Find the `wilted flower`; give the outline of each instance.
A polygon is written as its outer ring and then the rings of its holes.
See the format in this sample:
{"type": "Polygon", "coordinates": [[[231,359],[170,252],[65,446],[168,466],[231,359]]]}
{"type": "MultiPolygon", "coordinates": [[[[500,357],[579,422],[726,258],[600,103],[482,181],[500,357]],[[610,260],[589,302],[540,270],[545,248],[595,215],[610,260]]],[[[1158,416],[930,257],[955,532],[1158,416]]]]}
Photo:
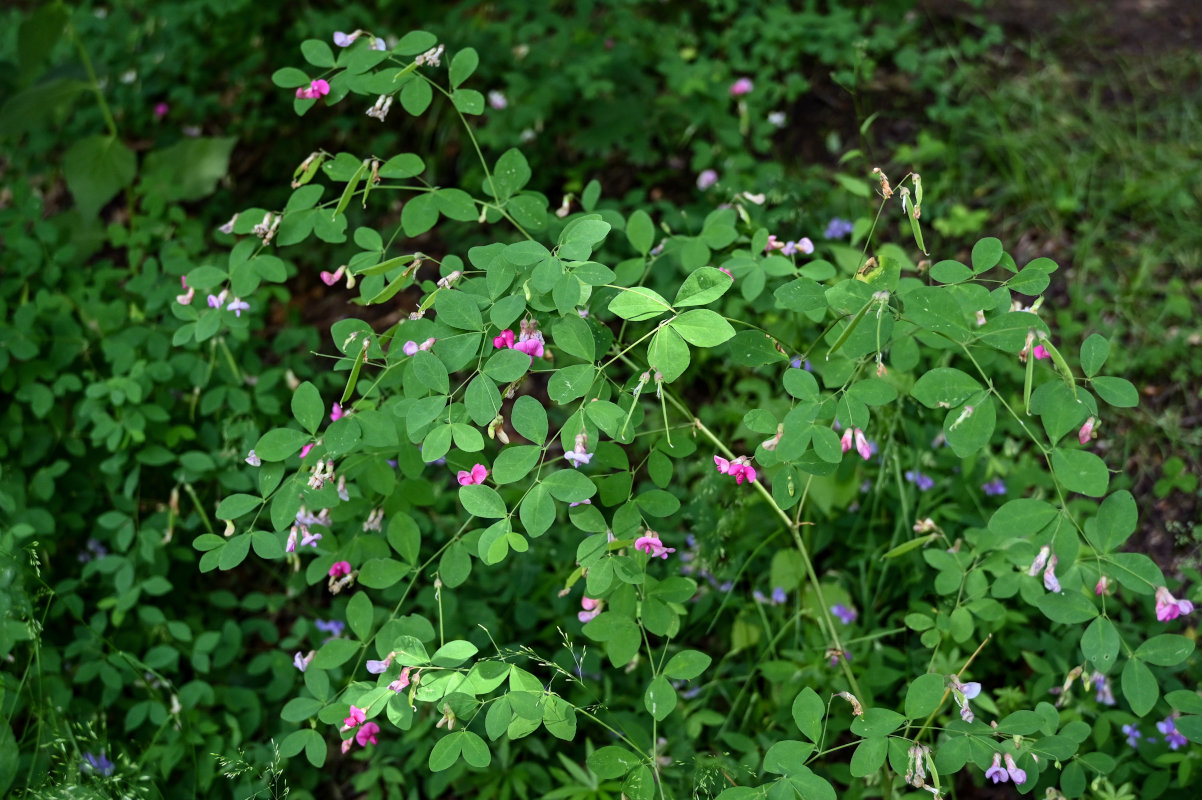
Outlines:
{"type": "Polygon", "coordinates": [[[781,111],[773,111],[766,116],[769,123],[778,128],[783,128],[787,122],[787,116],[785,112],[781,111]]]}

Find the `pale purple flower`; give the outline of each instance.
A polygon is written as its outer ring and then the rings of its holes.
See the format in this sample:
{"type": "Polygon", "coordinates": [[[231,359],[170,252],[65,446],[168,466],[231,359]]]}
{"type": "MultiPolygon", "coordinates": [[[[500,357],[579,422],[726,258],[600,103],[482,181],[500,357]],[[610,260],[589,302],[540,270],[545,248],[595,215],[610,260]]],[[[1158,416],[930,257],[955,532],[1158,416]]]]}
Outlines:
{"type": "Polygon", "coordinates": [[[508,101],[505,95],[501,92],[497,90],[490,90],[487,96],[489,106],[495,110],[502,110],[506,108],[508,104],[508,101]]]}
{"type": "Polygon", "coordinates": [[[386,671],[391,664],[394,653],[389,653],[385,659],[381,660],[368,660],[366,663],[366,668],[369,673],[376,674],[380,674],[386,671]]]}
{"type": "Polygon", "coordinates": [[[228,290],[224,290],[218,295],[214,295],[212,294],[208,295],[207,300],[209,307],[214,308],[220,308],[224,303],[228,294],[228,290]]]}
{"type": "Polygon", "coordinates": [[[856,610],[842,604],[836,604],[829,609],[843,624],[848,625],[854,623],[858,616],[856,610]]]}
{"type": "Polygon", "coordinates": [[[852,222],[834,216],[830,221],[824,233],[824,238],[829,239],[838,239],[853,233],[854,227],[852,222]]]}
{"type": "Polygon", "coordinates": [[[717,183],[719,177],[717,172],[712,169],[705,169],[697,176],[696,183],[698,189],[703,191],[707,190],[717,183]]]}
{"type": "Polygon", "coordinates": [[[241,312],[245,310],[249,310],[250,308],[249,304],[239,298],[235,297],[226,308],[225,310],[234,311],[237,317],[240,317],[241,312]]]}
{"type": "Polygon", "coordinates": [[[1170,716],[1165,718],[1163,721],[1156,723],[1157,728],[1165,737],[1165,741],[1169,746],[1171,750],[1176,750],[1180,747],[1187,744],[1188,740],[1175,727],[1174,719],[1170,716]]]}
{"type": "Polygon", "coordinates": [[[767,116],[767,121],[776,128],[783,128],[787,122],[787,116],[785,112],[781,111],[772,111],[767,116]]]}
{"type": "Polygon", "coordinates": [[[999,478],[996,478],[982,485],[983,492],[988,496],[998,496],[1005,495],[1007,490],[1004,482],[999,478]]]}
{"type": "Polygon", "coordinates": [[[581,453],[574,451],[569,451],[565,453],[564,458],[570,462],[573,467],[578,467],[582,464],[589,464],[593,454],[587,453],[581,453]]]}
{"type": "Polygon", "coordinates": [[[340,637],[345,627],[345,623],[339,620],[333,619],[329,620],[315,619],[314,624],[317,630],[330,634],[333,637],[340,637]]]}
{"type": "Polygon", "coordinates": [[[1095,698],[1097,702],[1107,705],[1114,706],[1117,702],[1112,690],[1110,682],[1106,676],[1096,670],[1090,677],[1089,680],[1095,686],[1096,692],[1095,698]]]}
{"type": "Polygon", "coordinates": [[[293,664],[295,668],[301,672],[305,672],[309,664],[315,656],[315,651],[309,651],[307,655],[304,655],[299,651],[294,654],[293,664]]]}
{"type": "Polygon", "coordinates": [[[408,340],[403,346],[403,351],[405,355],[412,356],[418,352],[419,346],[417,342],[413,340],[408,340]]]}
{"type": "Polygon", "coordinates": [[[585,623],[589,622],[602,612],[603,601],[591,598],[586,596],[581,598],[581,603],[582,609],[577,615],[580,622],[585,623]]]}
{"type": "Polygon", "coordinates": [[[317,544],[322,538],[322,534],[311,532],[307,527],[302,530],[301,546],[308,546],[316,548],[317,544]]]}
{"type": "Polygon", "coordinates": [[[926,491],[934,487],[934,483],[933,479],[917,470],[910,470],[903,473],[906,480],[916,485],[920,491],[926,491]]]}
{"type": "Polygon", "coordinates": [[[1002,768],[1001,763],[1002,754],[996,751],[993,755],[993,761],[992,766],[985,772],[985,777],[990,780],[995,784],[1009,781],[1009,777],[1005,769],[1002,768]]]}
{"type": "Polygon", "coordinates": [[[298,530],[297,526],[293,525],[286,542],[285,552],[290,553],[295,552],[297,546],[298,530]]]}
{"type": "Polygon", "coordinates": [[[1135,724],[1124,724],[1121,728],[1122,732],[1126,735],[1126,741],[1129,746],[1133,748],[1137,748],[1138,740],[1143,737],[1141,732],[1140,732],[1135,724]]]}
{"type": "Polygon", "coordinates": [[[261,465],[261,460],[256,454],[254,449],[251,449],[245,459],[246,463],[252,466],[257,467],[261,465]]]}
{"type": "Polygon", "coordinates": [[[84,770],[94,772],[106,777],[111,776],[115,770],[115,765],[105,755],[105,751],[101,749],[99,757],[90,752],[86,752],[83,756],[84,762],[84,770]]]}
{"type": "Polygon", "coordinates": [[[397,678],[389,684],[389,689],[397,693],[399,693],[409,686],[411,682],[410,674],[412,667],[405,667],[397,678]]]}
{"type": "Polygon", "coordinates": [[[1007,771],[1011,779],[1016,785],[1021,784],[1026,782],[1027,776],[1025,771],[1017,767],[1011,754],[1005,753],[1004,758],[1007,771]]]}
{"type": "Polygon", "coordinates": [[[1191,614],[1195,607],[1192,602],[1185,599],[1179,600],[1174,597],[1164,585],[1156,589],[1156,611],[1158,620],[1164,622],[1173,620],[1180,616],[1191,614]]]}
{"type": "Polygon", "coordinates": [[[780,605],[787,602],[787,595],[783,587],[776,586],[773,590],[771,597],[773,604],[780,605]]]}
{"type": "Polygon", "coordinates": [[[1058,561],[1057,557],[1053,554],[1050,558],[1047,566],[1043,574],[1043,582],[1046,590],[1050,592],[1057,593],[1061,592],[1061,586],[1055,573],[1055,569],[1058,561]]]}

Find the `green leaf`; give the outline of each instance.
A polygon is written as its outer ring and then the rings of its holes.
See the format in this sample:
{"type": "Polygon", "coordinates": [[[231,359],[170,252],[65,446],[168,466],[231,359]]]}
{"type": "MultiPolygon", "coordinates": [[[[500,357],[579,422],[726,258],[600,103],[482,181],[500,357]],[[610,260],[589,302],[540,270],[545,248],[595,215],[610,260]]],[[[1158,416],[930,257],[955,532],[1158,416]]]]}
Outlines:
{"type": "Polygon", "coordinates": [[[759,366],[788,359],[785,355],[778,350],[776,340],[760,331],[748,330],[736,334],[727,344],[730,362],[739,366],[759,366]]]}
{"type": "Polygon", "coordinates": [[[678,700],[676,691],[662,674],[653,678],[646,690],[644,696],[644,706],[649,714],[658,722],[663,720],[674,710],[678,700]]]}
{"type": "Polygon", "coordinates": [[[1127,408],[1136,407],[1139,403],[1139,393],[1131,382],[1123,378],[1115,377],[1100,376],[1092,379],[1092,386],[1100,398],[1112,407],[1127,408]]]}
{"type": "Polygon", "coordinates": [[[609,310],[621,318],[632,321],[643,321],[653,319],[672,310],[666,299],[652,290],[644,287],[622,288],[609,305],[609,310]]]}
{"type": "Polygon", "coordinates": [[[438,220],[439,214],[437,201],[432,192],[425,192],[412,198],[402,206],[401,221],[402,227],[407,237],[416,237],[432,229],[438,220]]]}
{"type": "Polygon", "coordinates": [[[501,396],[496,385],[487,375],[479,374],[469,384],[464,396],[464,402],[469,415],[476,424],[481,427],[489,425],[496,417],[502,406],[501,396]]]}
{"type": "Polygon", "coordinates": [[[1140,717],[1146,716],[1155,706],[1159,695],[1159,686],[1150,669],[1141,661],[1131,657],[1125,664],[1121,677],[1121,686],[1122,694],[1127,700],[1133,713],[1140,717]]]}
{"type": "Polygon", "coordinates": [[[669,678],[676,680],[692,680],[696,678],[706,670],[712,662],[712,657],[699,651],[693,650],[683,650],[672,657],[664,667],[663,674],[669,678]]]}
{"type": "Polygon", "coordinates": [[[441,772],[453,766],[460,756],[462,751],[462,731],[455,733],[451,733],[438,740],[431,750],[428,761],[428,768],[433,772],[441,772]]]}
{"type": "Polygon", "coordinates": [[[1101,497],[1105,494],[1109,481],[1109,473],[1104,461],[1098,456],[1091,452],[1083,450],[1068,450],[1057,447],[1052,453],[1051,461],[1053,473],[1066,489],[1093,497],[1101,497]]]}
{"type": "Polygon", "coordinates": [[[550,492],[552,496],[563,502],[580,502],[593,496],[596,492],[596,486],[588,477],[573,469],[562,469],[544,477],[542,483],[550,492]]]}
{"type": "Polygon", "coordinates": [[[853,777],[862,778],[874,773],[884,764],[888,751],[889,740],[885,737],[871,737],[863,740],[854,750],[850,763],[850,773],[853,777]]]}
{"type": "Polygon", "coordinates": [[[218,568],[223,571],[227,571],[236,567],[244,561],[249,552],[252,537],[247,534],[241,534],[229,539],[219,553],[218,560],[218,568]]]}
{"type": "MultiPolygon", "coordinates": [[[[532,173],[527,161],[521,151],[515,148],[511,148],[501,155],[494,168],[493,179],[496,188],[497,198],[502,202],[521,190],[529,182],[532,173]]],[[[492,194],[486,178],[485,185],[485,192],[492,194]]]]}
{"type": "Polygon", "coordinates": [[[1084,656],[1095,668],[1104,673],[1108,673],[1115,664],[1121,643],[1119,635],[1114,625],[1108,619],[1099,616],[1091,622],[1082,635],[1081,642],[1081,648],[1084,656]]]}
{"type": "Polygon", "coordinates": [[[718,269],[708,266],[703,266],[690,273],[681,286],[677,293],[674,305],[680,307],[706,305],[718,299],[732,287],[734,281],[730,276],[718,269]]]}
{"type": "Polygon", "coordinates": [[[1080,353],[1080,362],[1082,370],[1086,377],[1091,378],[1101,369],[1108,357],[1110,348],[1108,340],[1104,337],[1095,333],[1090,336],[1082,343],[1080,353]]]}
{"type": "Polygon", "coordinates": [[[1001,260],[1004,250],[1001,240],[994,237],[987,237],[978,241],[971,250],[971,261],[974,272],[981,273],[997,265],[1001,260]]]}
{"type": "Polygon", "coordinates": [[[430,83],[426,80],[418,78],[406,82],[400,93],[400,102],[405,111],[411,115],[416,117],[424,113],[431,103],[433,95],[430,83]]]}
{"type": "Polygon", "coordinates": [[[478,54],[472,47],[466,47],[455,54],[451,61],[449,68],[449,77],[451,88],[457,88],[475,72],[479,62],[478,54]]]}
{"type": "Polygon", "coordinates": [[[814,752],[814,746],[795,740],[782,740],[774,743],[765,754],[763,768],[765,772],[784,775],[790,775],[804,769],[805,760],[814,752]]]}
{"type": "Polygon", "coordinates": [[[421,174],[426,169],[423,161],[418,155],[411,153],[402,153],[388,159],[380,166],[378,173],[381,178],[392,179],[408,179],[421,174]]]}
{"type": "Polygon", "coordinates": [[[556,371],[548,383],[547,392],[551,399],[561,405],[565,404],[582,397],[589,391],[597,377],[597,370],[593,364],[580,364],[567,367],[556,371]]]}
{"type": "Polygon", "coordinates": [[[967,458],[990,443],[996,424],[996,410],[991,398],[986,396],[974,404],[952,409],[945,418],[944,429],[946,440],[958,458],[967,458]]]}
{"type": "Polygon", "coordinates": [[[304,59],[311,65],[323,68],[331,68],[335,66],[334,54],[328,44],[323,41],[315,39],[303,40],[300,47],[304,59]]]}
{"type": "Polygon", "coordinates": [[[410,564],[416,564],[420,552],[421,540],[421,534],[417,524],[410,516],[403,514],[393,514],[388,524],[387,539],[392,548],[410,564]]]}
{"type": "Polygon", "coordinates": [[[234,494],[223,499],[216,510],[217,519],[228,520],[233,520],[238,518],[260,506],[263,501],[258,496],[246,494],[234,494]]]}
{"type": "Polygon", "coordinates": [[[305,381],[294,391],[291,400],[291,407],[294,418],[311,434],[316,432],[324,415],[324,406],[319,392],[312,383],[305,381]]]}
{"type": "Polygon", "coordinates": [[[606,780],[620,778],[642,763],[641,759],[625,748],[611,745],[599,748],[589,755],[586,762],[590,770],[600,778],[606,780]]]}
{"type": "Polygon", "coordinates": [[[512,349],[502,349],[492,354],[484,367],[484,372],[495,380],[501,382],[510,382],[518,380],[529,371],[531,364],[531,358],[528,354],[512,349]]]}
{"type": "Polygon", "coordinates": [[[510,413],[510,421],[516,431],[527,439],[541,445],[545,443],[549,427],[546,411],[538,400],[528,395],[521,395],[514,403],[510,413]]]}
{"type": "Polygon", "coordinates": [[[479,735],[469,730],[464,730],[460,732],[462,738],[460,744],[462,757],[467,764],[478,769],[483,769],[489,766],[491,762],[491,753],[487,745],[479,735]]]}
{"type": "Polygon", "coordinates": [[[556,519],[556,509],[549,490],[546,486],[540,484],[534,486],[522,500],[519,511],[520,519],[528,534],[533,537],[537,537],[549,529],[556,519]]]}
{"type": "Polygon", "coordinates": [[[694,309],[684,313],[669,322],[669,327],[678,333],[684,340],[697,347],[713,347],[724,343],[735,335],[734,329],[725,318],[713,311],[706,309],[694,309]]]}
{"type": "Polygon", "coordinates": [[[1187,637],[1174,634],[1161,634],[1148,639],[1139,646],[1135,652],[1135,656],[1144,661],[1158,666],[1172,667],[1182,663],[1194,652],[1195,643],[1187,637]]]}
{"type": "Polygon", "coordinates": [[[131,184],[137,172],[136,154],[113,136],[92,136],[79,139],[64,155],[64,176],[82,218],[89,220],[95,217],[104,206],[125,187],[131,184]]]}
{"type": "MultiPolygon", "coordinates": [[[[370,635],[374,616],[374,608],[366,592],[356,592],[347,604],[346,613],[347,622],[353,634],[362,641],[366,641],[370,635]]],[[[363,570],[360,570],[360,582],[362,578],[363,570]]]]}
{"type": "Polygon", "coordinates": [[[1044,501],[1031,499],[1017,499],[1008,502],[995,511],[989,522],[989,531],[1004,536],[1015,536],[1027,538],[1040,531],[1060,513],[1055,507],[1044,501]]]}
{"type": "Polygon", "coordinates": [[[434,306],[440,322],[455,328],[473,331],[482,331],[484,326],[479,307],[474,299],[460,290],[439,290],[435,297],[434,306]]]}
{"type": "Polygon", "coordinates": [[[921,719],[934,712],[938,707],[944,695],[946,688],[946,682],[944,676],[934,673],[926,673],[913,680],[907,690],[905,701],[905,717],[912,719],[921,719]]]}
{"type": "Polygon", "coordinates": [[[868,708],[863,716],[856,717],[851,726],[851,730],[855,734],[866,738],[871,737],[885,736],[899,727],[906,720],[902,715],[892,710],[880,707],[868,708]]]}
{"type": "Polygon", "coordinates": [[[435,666],[447,668],[455,668],[474,656],[478,653],[478,648],[470,642],[463,640],[453,640],[440,647],[431,657],[431,661],[435,666]]]}
{"type": "Polygon", "coordinates": [[[500,485],[512,483],[522,479],[538,464],[542,454],[542,448],[531,445],[510,445],[503,448],[494,461],[492,476],[495,482],[500,485]]]}
{"type": "Polygon", "coordinates": [[[1043,718],[1033,710],[1019,710],[1008,715],[998,723],[998,731],[1003,734],[1010,735],[1028,736],[1039,732],[1043,726],[1043,718]]]}
{"type": "Polygon", "coordinates": [[[1125,589],[1139,594],[1150,595],[1154,593],[1156,587],[1165,585],[1165,578],[1159,567],[1147,556],[1141,553],[1127,552],[1109,554],[1108,559],[1113,568],[1113,575],[1125,589]]]}
{"type": "Polygon", "coordinates": [[[650,251],[654,243],[654,228],[651,218],[645,211],[638,209],[631,214],[627,221],[625,232],[628,240],[633,248],[645,257],[650,251]]]}
{"type": "Polygon", "coordinates": [[[395,584],[409,572],[410,568],[404,563],[388,558],[375,558],[364,563],[360,569],[357,580],[361,585],[375,589],[385,589],[395,584]]]}
{"type": "Polygon", "coordinates": [[[1195,714],[1202,714],[1202,696],[1195,691],[1185,689],[1170,691],[1165,695],[1165,699],[1173,709],[1186,713],[1195,714]]]}
{"type": "Polygon", "coordinates": [[[940,283],[947,284],[961,283],[970,280],[973,276],[973,270],[958,261],[950,260],[942,260],[931,266],[929,273],[932,279],[940,283]]]}
{"type": "Polygon", "coordinates": [[[1048,593],[1040,596],[1036,604],[1042,613],[1054,622],[1069,624],[1076,624],[1091,620],[1098,616],[1098,611],[1091,601],[1078,592],[1069,591],[1057,593],[1048,593]]]}
{"type": "Polygon", "coordinates": [[[589,324],[576,314],[570,314],[555,321],[552,327],[552,338],[554,345],[564,352],[582,359],[587,362],[593,362],[595,358],[595,342],[589,324]]]}
{"type": "Polygon", "coordinates": [[[648,346],[647,357],[649,366],[662,374],[664,381],[670,383],[680,377],[687,368],[690,362],[689,349],[677,332],[670,327],[661,327],[653,336],[648,346]]]}
{"type": "Polygon", "coordinates": [[[821,736],[823,719],[825,715],[825,706],[817,694],[812,688],[807,687],[802,689],[793,701],[791,711],[792,717],[800,732],[816,744],[821,736]]]}
{"type": "Polygon", "coordinates": [[[980,393],[981,389],[980,383],[967,374],[955,368],[940,367],[930,370],[917,380],[911,392],[916,399],[928,408],[953,408],[961,406],[967,401],[980,393]]]}
{"type": "Polygon", "coordinates": [[[1107,497],[1100,506],[1095,521],[1095,530],[1092,544],[1101,552],[1110,552],[1121,546],[1136,529],[1138,518],[1138,509],[1132,494],[1126,490],[1120,490],[1107,497]]]}
{"type": "Polygon", "coordinates": [[[310,665],[311,668],[324,670],[336,668],[345,663],[359,652],[360,644],[353,640],[341,638],[333,638],[328,641],[319,649],[310,665]]]}
{"type": "Polygon", "coordinates": [[[497,519],[504,518],[507,514],[506,506],[504,501],[496,490],[490,487],[482,485],[461,486],[459,493],[460,501],[464,508],[469,514],[486,519],[497,519]]]}
{"type": "Polygon", "coordinates": [[[669,517],[676,513],[681,507],[680,499],[666,491],[656,489],[644,492],[635,498],[635,502],[646,514],[659,518],[669,517]]]}

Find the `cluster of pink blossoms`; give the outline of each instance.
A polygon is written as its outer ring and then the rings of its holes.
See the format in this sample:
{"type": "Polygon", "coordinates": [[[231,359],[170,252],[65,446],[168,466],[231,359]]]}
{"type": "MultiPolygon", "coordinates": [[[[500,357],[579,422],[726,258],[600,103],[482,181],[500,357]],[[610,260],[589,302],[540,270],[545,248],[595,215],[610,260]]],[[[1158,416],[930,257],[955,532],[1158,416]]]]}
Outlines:
{"type": "Polygon", "coordinates": [[[353,738],[349,738],[343,742],[342,750],[344,754],[350,750],[353,741],[358,743],[361,747],[365,747],[369,744],[378,744],[376,735],[381,731],[377,723],[366,721],[365,710],[351,705],[349,709],[349,716],[344,719],[344,724],[339,732],[355,731],[353,738]]]}
{"type": "Polygon", "coordinates": [[[1156,611],[1158,620],[1164,622],[1174,620],[1180,616],[1192,613],[1195,605],[1189,600],[1175,598],[1164,585],[1156,589],[1156,611]]]}
{"type": "Polygon", "coordinates": [[[855,448],[859,455],[866,461],[870,459],[873,453],[873,449],[861,428],[845,429],[841,439],[841,448],[843,453],[847,453],[853,446],[853,439],[855,448]]]}
{"type": "Polygon", "coordinates": [[[513,331],[509,329],[503,330],[493,341],[495,349],[514,349],[531,356],[531,363],[535,357],[543,357],[545,350],[545,340],[542,333],[538,329],[538,323],[533,320],[522,320],[520,324],[520,331],[516,339],[513,331]]]}
{"type": "Polygon", "coordinates": [[[749,457],[741,456],[729,461],[715,454],[714,459],[718,473],[729,475],[735,478],[737,484],[741,484],[745,478],[750,483],[756,480],[756,470],[751,466],[749,457]]]}
{"type": "Polygon", "coordinates": [[[301,99],[316,99],[328,95],[330,91],[329,83],[323,79],[311,80],[309,88],[301,87],[296,89],[296,98],[301,99]]]}

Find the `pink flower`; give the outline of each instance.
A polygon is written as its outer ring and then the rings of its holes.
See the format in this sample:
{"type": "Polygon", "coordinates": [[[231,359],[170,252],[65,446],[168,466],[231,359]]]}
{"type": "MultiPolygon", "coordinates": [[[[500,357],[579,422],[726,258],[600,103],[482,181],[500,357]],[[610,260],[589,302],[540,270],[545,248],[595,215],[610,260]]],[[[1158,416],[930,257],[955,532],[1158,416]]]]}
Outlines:
{"type": "Polygon", "coordinates": [[[1097,435],[1093,432],[1097,423],[1096,417],[1090,416],[1080,429],[1078,438],[1081,445],[1087,445],[1092,438],[1097,435]]]}
{"type": "Polygon", "coordinates": [[[419,350],[419,346],[417,342],[413,340],[408,340],[403,346],[403,351],[406,355],[411,356],[415,355],[419,350]]]}
{"type": "Polygon", "coordinates": [[[730,277],[733,282],[734,280],[734,276],[730,269],[723,267],[719,267],[719,271],[720,271],[726,274],[730,277]]]}
{"type": "Polygon", "coordinates": [[[329,83],[322,78],[311,81],[309,88],[298,88],[296,91],[296,97],[300,99],[315,99],[329,94],[330,88],[329,83]]]}
{"type": "Polygon", "coordinates": [[[582,623],[586,623],[590,621],[600,614],[603,605],[602,601],[584,596],[581,600],[582,611],[578,612],[578,618],[582,623]]]}
{"type": "Polygon", "coordinates": [[[729,88],[729,92],[731,96],[736,97],[742,96],[748,94],[753,90],[754,86],[753,82],[748,77],[741,77],[734,82],[729,88]]]}
{"type": "Polygon", "coordinates": [[[1110,587],[1110,582],[1107,576],[1103,575],[1099,579],[1094,590],[1096,595],[1109,595],[1113,592],[1110,587]]]}
{"type": "Polygon", "coordinates": [[[778,240],[774,233],[769,236],[764,248],[766,253],[776,250],[783,250],[786,244],[778,240]]]}
{"type": "Polygon", "coordinates": [[[730,461],[715,455],[714,459],[717,469],[720,473],[734,476],[737,484],[741,484],[745,478],[750,483],[756,480],[756,471],[750,464],[750,459],[744,455],[730,461]]]}
{"type": "Polygon", "coordinates": [[[161,101],[155,105],[153,111],[154,115],[157,119],[161,119],[169,113],[169,105],[165,102],[161,101]]]}
{"type": "Polygon", "coordinates": [[[501,331],[500,335],[494,338],[493,342],[496,349],[509,349],[513,348],[515,339],[513,331],[509,329],[501,331]]]}
{"type": "Polygon", "coordinates": [[[314,446],[315,445],[311,443],[303,446],[300,451],[300,458],[303,459],[305,458],[314,446]]]}
{"type": "Polygon", "coordinates": [[[638,538],[635,543],[635,549],[645,552],[653,558],[657,557],[666,560],[669,554],[676,552],[675,548],[666,548],[656,533],[652,531],[648,531],[646,535],[638,538]]]}
{"type": "Polygon", "coordinates": [[[410,676],[411,667],[405,667],[402,671],[399,677],[389,684],[389,689],[395,692],[399,693],[409,686],[411,681],[410,676]]]}
{"type": "Polygon", "coordinates": [[[344,576],[349,575],[351,571],[351,564],[347,561],[338,561],[331,566],[328,572],[329,577],[334,578],[338,578],[344,576]]]}
{"type": "Polygon", "coordinates": [[[1043,574],[1043,582],[1045,587],[1049,592],[1058,593],[1061,591],[1061,586],[1054,572],[1058,560],[1056,555],[1052,555],[1043,574]]]}
{"type": "Polygon", "coordinates": [[[380,674],[386,671],[391,664],[394,654],[390,652],[384,660],[368,660],[366,663],[366,668],[369,673],[376,674],[380,674]]]}
{"type": "Polygon", "coordinates": [[[1046,358],[1050,358],[1050,352],[1042,345],[1036,345],[1033,352],[1035,359],[1038,360],[1046,358]]]}
{"type": "Polygon", "coordinates": [[[535,357],[542,357],[544,354],[544,344],[542,340],[536,338],[532,338],[514,344],[511,348],[530,355],[532,359],[535,357]]]}
{"type": "Polygon", "coordinates": [[[331,286],[338,282],[342,277],[346,269],[345,265],[342,265],[333,273],[323,270],[320,274],[320,278],[327,286],[331,286]]]}
{"type": "Polygon", "coordinates": [[[1156,611],[1158,620],[1164,622],[1173,620],[1180,616],[1191,614],[1195,607],[1192,602],[1184,599],[1180,600],[1176,599],[1164,585],[1156,589],[1156,611]]]}
{"type": "Polygon", "coordinates": [[[703,191],[707,190],[717,183],[719,179],[718,173],[712,169],[707,169],[699,173],[696,180],[696,185],[699,190],[703,191]]]}
{"type": "Polygon", "coordinates": [[[482,484],[489,474],[488,470],[481,464],[475,464],[470,471],[460,470],[457,474],[457,480],[461,486],[476,485],[482,484]]]}
{"type": "Polygon", "coordinates": [[[501,92],[497,90],[490,90],[487,96],[489,106],[495,110],[502,110],[506,108],[508,104],[508,101],[505,95],[501,92]]]}
{"type": "Polygon", "coordinates": [[[336,421],[344,416],[343,410],[338,402],[335,402],[332,407],[330,417],[331,421],[336,421]]]}
{"type": "Polygon", "coordinates": [[[872,447],[862,430],[858,428],[846,429],[841,439],[841,444],[842,452],[846,453],[852,448],[854,440],[854,445],[857,452],[864,460],[869,460],[873,454],[872,447]]]}
{"type": "Polygon", "coordinates": [[[353,729],[360,724],[366,722],[365,709],[360,709],[352,705],[349,708],[349,716],[344,719],[344,725],[343,730],[353,729]]]}
{"type": "Polygon", "coordinates": [[[359,745],[365,747],[369,744],[377,744],[376,734],[380,731],[378,724],[371,722],[366,722],[359,729],[354,736],[359,745]]]}
{"type": "Polygon", "coordinates": [[[287,553],[295,552],[297,545],[298,529],[296,525],[292,526],[287,540],[285,549],[287,553]]]}
{"type": "Polygon", "coordinates": [[[187,290],[184,294],[177,295],[176,299],[179,304],[184,305],[189,305],[194,298],[195,290],[187,286],[186,280],[186,276],[181,276],[181,284],[183,288],[187,290]]]}

